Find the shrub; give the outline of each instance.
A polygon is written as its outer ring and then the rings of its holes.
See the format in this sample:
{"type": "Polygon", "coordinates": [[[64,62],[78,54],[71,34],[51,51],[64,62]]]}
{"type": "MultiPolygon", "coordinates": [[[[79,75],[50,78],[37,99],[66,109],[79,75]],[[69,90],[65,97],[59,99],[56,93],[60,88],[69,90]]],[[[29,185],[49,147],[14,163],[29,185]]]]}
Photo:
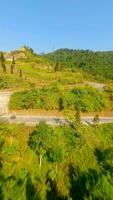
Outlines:
{"type": "Polygon", "coordinates": [[[54,110],[59,109],[60,111],[64,109],[76,110],[74,109],[78,108],[79,108],[79,110],[83,112],[96,111],[100,111],[107,106],[107,102],[104,96],[100,92],[95,89],[91,87],[85,86],[87,87],[77,87],[71,90],[65,90],[57,87],[46,89],[48,88],[43,88],[38,90],[36,89],[29,90],[22,92],[18,92],[12,95],[10,103],[10,105],[9,105],[11,109],[39,109],[54,110]]]}

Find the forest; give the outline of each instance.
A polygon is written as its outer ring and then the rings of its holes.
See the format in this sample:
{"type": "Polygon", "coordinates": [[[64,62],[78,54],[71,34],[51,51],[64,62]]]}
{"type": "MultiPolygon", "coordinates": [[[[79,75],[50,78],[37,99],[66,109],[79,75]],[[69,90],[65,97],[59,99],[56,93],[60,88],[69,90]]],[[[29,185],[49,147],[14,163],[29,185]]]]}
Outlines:
{"type": "Polygon", "coordinates": [[[14,200],[12,199],[21,200],[66,200],[113,200],[113,130],[113,124],[106,124],[100,125],[97,123],[91,126],[83,125],[75,120],[74,124],[55,127],[48,125],[43,121],[35,127],[24,126],[23,124],[19,125],[13,124],[13,125],[1,123],[0,126],[0,200],[14,200]]]}
{"type": "Polygon", "coordinates": [[[49,53],[44,56],[53,64],[54,63],[56,63],[58,69],[61,70],[65,68],[70,68],[73,70],[77,68],[78,69],[80,69],[96,77],[97,80],[99,80],[103,81],[107,79],[109,79],[113,80],[113,51],[104,52],[100,51],[101,52],[96,52],[88,50],[82,50],[64,49],[59,49],[51,53],[49,53]]]}

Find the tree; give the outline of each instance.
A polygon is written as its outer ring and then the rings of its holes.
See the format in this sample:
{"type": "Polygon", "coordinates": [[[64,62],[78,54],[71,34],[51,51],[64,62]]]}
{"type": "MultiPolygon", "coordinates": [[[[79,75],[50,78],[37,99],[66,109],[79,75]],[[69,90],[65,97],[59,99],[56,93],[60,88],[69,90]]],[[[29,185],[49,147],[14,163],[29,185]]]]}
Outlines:
{"type": "Polygon", "coordinates": [[[54,67],[55,72],[59,71],[59,62],[57,60],[55,63],[55,69],[54,67]]]}
{"type": "Polygon", "coordinates": [[[111,147],[104,150],[102,149],[96,149],[95,154],[97,157],[98,162],[105,172],[106,173],[108,173],[112,175],[113,177],[113,147],[111,147]]]}
{"type": "Polygon", "coordinates": [[[93,124],[96,125],[98,125],[100,120],[99,121],[99,116],[100,115],[96,114],[93,120],[93,124]]]}
{"type": "Polygon", "coordinates": [[[49,149],[49,159],[51,162],[55,164],[55,168],[56,174],[57,176],[58,166],[61,162],[62,163],[64,155],[63,156],[63,151],[61,146],[59,145],[55,145],[54,147],[49,149]]]}
{"type": "Polygon", "coordinates": [[[31,133],[29,137],[28,144],[30,147],[30,148],[34,150],[38,156],[39,160],[39,165],[41,168],[43,158],[47,151],[49,147],[51,140],[51,136],[53,132],[53,131],[52,127],[51,127],[44,122],[40,122],[39,125],[36,126],[35,130],[31,133]]]}
{"type": "Polygon", "coordinates": [[[70,119],[71,119],[70,123],[70,127],[76,130],[76,129],[80,124],[81,126],[81,120],[80,113],[80,109],[77,107],[75,107],[75,110],[70,119]]]}
{"type": "Polygon", "coordinates": [[[5,54],[1,53],[1,67],[3,68],[3,72],[6,73],[6,68],[4,55],[5,54]]]}
{"type": "Polygon", "coordinates": [[[64,108],[63,100],[61,96],[58,100],[59,110],[60,111],[62,111],[64,108]]]}
{"type": "Polygon", "coordinates": [[[93,190],[91,191],[91,195],[92,199],[98,199],[105,200],[103,199],[108,200],[112,200],[113,198],[113,185],[111,181],[108,179],[110,178],[104,175],[102,175],[98,180],[96,184],[94,186],[93,190]]]}
{"type": "Polygon", "coordinates": [[[75,121],[76,123],[80,123],[81,121],[80,113],[80,109],[78,107],[76,110],[75,117],[75,121]]]}
{"type": "Polygon", "coordinates": [[[23,75],[22,70],[21,68],[19,72],[19,76],[21,79],[23,75]]]}
{"type": "Polygon", "coordinates": [[[13,55],[13,57],[11,67],[11,74],[13,74],[15,65],[15,59],[13,55]]]}

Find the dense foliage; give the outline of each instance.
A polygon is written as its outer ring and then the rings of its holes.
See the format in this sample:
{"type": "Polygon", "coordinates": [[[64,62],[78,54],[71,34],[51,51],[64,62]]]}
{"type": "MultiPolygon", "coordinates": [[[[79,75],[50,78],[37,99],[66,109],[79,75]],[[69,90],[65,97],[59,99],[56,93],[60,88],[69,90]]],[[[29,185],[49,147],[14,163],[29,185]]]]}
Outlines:
{"type": "Polygon", "coordinates": [[[92,75],[96,77],[98,80],[113,79],[113,52],[95,52],[87,50],[76,50],[64,49],[60,49],[52,53],[48,53],[50,54],[45,55],[55,67],[57,66],[57,69],[61,70],[62,69],[66,67],[66,68],[70,68],[74,69],[78,68],[83,70],[83,71],[87,72],[92,75]]]}
{"type": "Polygon", "coordinates": [[[54,128],[42,122],[34,128],[21,125],[14,125],[0,124],[0,157],[1,161],[0,166],[0,200],[54,200],[113,200],[113,128],[113,124],[107,124],[95,126],[88,126],[80,125],[75,128],[68,126],[63,126],[54,128]]]}
{"type": "Polygon", "coordinates": [[[38,109],[55,110],[55,109],[60,111],[65,109],[76,110],[78,107],[82,112],[95,111],[100,111],[107,106],[107,101],[101,92],[100,92],[94,88],[88,86],[82,87],[78,86],[80,87],[76,87],[73,89],[69,90],[65,90],[59,87],[46,88],[29,90],[27,91],[14,93],[11,98],[10,105],[9,105],[11,109],[38,109]]]}
{"type": "Polygon", "coordinates": [[[111,100],[112,103],[113,99],[113,84],[109,84],[105,86],[105,90],[108,95],[110,100],[111,100]]]}

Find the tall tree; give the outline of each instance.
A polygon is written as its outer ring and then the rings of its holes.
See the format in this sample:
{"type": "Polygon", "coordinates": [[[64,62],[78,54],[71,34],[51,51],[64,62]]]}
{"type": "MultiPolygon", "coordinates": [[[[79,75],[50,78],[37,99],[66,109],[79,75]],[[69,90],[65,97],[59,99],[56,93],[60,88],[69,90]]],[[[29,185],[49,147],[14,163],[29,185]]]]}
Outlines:
{"type": "Polygon", "coordinates": [[[23,75],[22,70],[21,68],[19,72],[19,76],[21,79],[23,75]]]}
{"type": "Polygon", "coordinates": [[[64,108],[63,98],[61,97],[58,99],[59,111],[62,111],[64,108]]]}
{"type": "Polygon", "coordinates": [[[80,113],[80,109],[78,107],[76,110],[75,117],[75,121],[76,123],[80,123],[81,121],[80,113]]]}
{"type": "Polygon", "coordinates": [[[4,55],[5,54],[1,53],[1,66],[3,70],[4,73],[6,73],[6,68],[4,55]]]}
{"type": "Polygon", "coordinates": [[[13,57],[11,67],[11,74],[15,73],[14,72],[15,63],[15,59],[13,55],[13,57]]]}
{"type": "Polygon", "coordinates": [[[59,71],[59,63],[60,62],[56,61],[55,66],[54,68],[55,72],[59,71]]]}
{"type": "Polygon", "coordinates": [[[94,117],[93,122],[94,125],[98,125],[100,120],[99,117],[99,115],[97,113],[94,117]]]}
{"type": "Polygon", "coordinates": [[[49,147],[50,142],[49,144],[50,141],[51,143],[51,136],[53,132],[53,129],[44,122],[40,122],[39,124],[34,131],[30,134],[28,143],[30,147],[30,148],[34,150],[38,156],[39,160],[39,165],[41,168],[42,164],[43,158],[45,155],[49,147]]]}

